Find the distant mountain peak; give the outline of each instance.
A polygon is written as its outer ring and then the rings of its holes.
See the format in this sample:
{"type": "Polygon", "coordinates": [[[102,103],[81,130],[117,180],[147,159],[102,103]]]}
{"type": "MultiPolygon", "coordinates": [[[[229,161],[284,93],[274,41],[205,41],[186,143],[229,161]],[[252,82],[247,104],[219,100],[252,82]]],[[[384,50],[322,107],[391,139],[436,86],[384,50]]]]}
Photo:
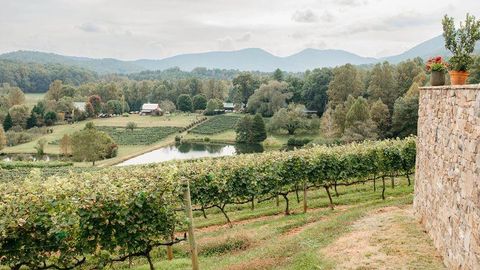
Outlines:
{"type": "Polygon", "coordinates": [[[197,53],[182,54],[157,60],[143,59],[132,61],[124,61],[112,58],[97,59],[84,57],[67,56],[51,53],[20,50],[0,55],[0,59],[7,59],[17,61],[39,63],[57,63],[76,66],[95,71],[101,74],[112,73],[118,73],[122,74],[138,72],[146,70],[163,70],[174,67],[189,71],[197,67],[204,67],[210,69],[231,69],[238,70],[271,72],[278,68],[285,71],[298,72],[321,67],[333,67],[349,63],[356,65],[372,64],[384,61],[396,63],[417,57],[425,58],[435,55],[450,55],[444,47],[443,36],[436,36],[417,45],[401,54],[383,58],[363,57],[347,51],[336,49],[324,49],[306,48],[297,53],[284,57],[276,56],[267,51],[260,48],[247,48],[231,51],[216,51],[197,53]]]}

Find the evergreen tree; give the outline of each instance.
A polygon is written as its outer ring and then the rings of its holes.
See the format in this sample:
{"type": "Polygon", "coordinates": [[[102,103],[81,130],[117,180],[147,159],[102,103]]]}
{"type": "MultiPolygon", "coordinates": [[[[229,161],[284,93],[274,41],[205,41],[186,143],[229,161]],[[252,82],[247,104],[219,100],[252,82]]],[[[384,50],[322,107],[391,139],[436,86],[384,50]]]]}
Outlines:
{"type": "Polygon", "coordinates": [[[30,116],[27,120],[27,129],[33,128],[33,127],[37,126],[37,119],[36,114],[32,111],[31,115],[30,116]]]}
{"type": "Polygon", "coordinates": [[[40,101],[33,107],[32,112],[33,113],[37,114],[35,115],[42,118],[43,118],[46,109],[46,105],[44,101],[40,101]]]}
{"type": "Polygon", "coordinates": [[[267,134],[265,124],[263,119],[261,115],[257,113],[254,117],[253,119],[252,126],[252,142],[258,143],[262,142],[267,138],[267,134]]]}
{"type": "Polygon", "coordinates": [[[278,68],[274,71],[273,75],[273,79],[280,82],[284,80],[284,75],[282,71],[278,68]]]}
{"type": "Polygon", "coordinates": [[[4,132],[5,131],[7,131],[13,127],[13,121],[11,115],[8,113],[4,120],[3,125],[4,132]]]}
{"type": "Polygon", "coordinates": [[[45,124],[48,126],[52,126],[57,120],[57,114],[54,112],[50,111],[46,113],[44,117],[45,124]]]}
{"type": "Polygon", "coordinates": [[[253,117],[250,115],[246,115],[239,120],[236,127],[236,141],[239,143],[249,143],[253,141],[252,129],[253,123],[253,117]]]}

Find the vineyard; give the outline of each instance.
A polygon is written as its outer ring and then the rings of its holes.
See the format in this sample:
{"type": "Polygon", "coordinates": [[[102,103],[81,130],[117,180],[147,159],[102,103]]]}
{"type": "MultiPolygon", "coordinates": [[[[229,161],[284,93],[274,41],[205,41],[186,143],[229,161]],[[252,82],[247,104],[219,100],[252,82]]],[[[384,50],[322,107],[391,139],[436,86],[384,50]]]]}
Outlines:
{"type": "Polygon", "coordinates": [[[157,142],[161,140],[174,133],[178,132],[182,128],[166,126],[162,127],[149,127],[137,128],[133,130],[128,130],[124,127],[118,127],[100,126],[96,129],[108,133],[117,144],[122,145],[149,145],[157,142]]]}
{"type": "Polygon", "coordinates": [[[396,176],[405,176],[409,185],[415,162],[415,138],[408,138],[403,140],[391,140],[332,147],[319,146],[290,152],[271,152],[195,161],[171,162],[155,165],[133,167],[100,169],[94,172],[73,172],[45,178],[34,171],[21,182],[0,182],[0,264],[17,270],[24,266],[35,269],[68,269],[82,265],[89,265],[93,268],[99,268],[135,257],[145,257],[153,270],[151,255],[155,247],[173,245],[186,240],[184,235],[177,233],[185,230],[186,220],[183,210],[185,202],[182,195],[188,181],[190,186],[191,202],[195,210],[205,215],[207,209],[218,208],[228,223],[232,223],[228,206],[248,205],[253,211],[257,205],[269,200],[283,198],[285,215],[291,214],[289,194],[302,194],[304,212],[309,210],[309,193],[325,191],[330,209],[336,207],[332,194],[338,193],[337,188],[358,184],[373,183],[373,189],[381,191],[380,197],[385,199],[386,179],[394,188],[396,176]]]}
{"type": "Polygon", "coordinates": [[[201,124],[197,126],[191,130],[192,133],[210,135],[227,131],[235,128],[235,126],[240,118],[240,116],[234,115],[219,115],[211,118],[201,124]]]}

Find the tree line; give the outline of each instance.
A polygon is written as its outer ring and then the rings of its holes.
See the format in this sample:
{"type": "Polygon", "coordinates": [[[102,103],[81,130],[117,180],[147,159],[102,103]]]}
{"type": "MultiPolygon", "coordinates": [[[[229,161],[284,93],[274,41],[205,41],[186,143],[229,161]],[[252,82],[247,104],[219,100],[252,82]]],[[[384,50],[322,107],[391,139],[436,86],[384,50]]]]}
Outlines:
{"type": "MultiPolygon", "coordinates": [[[[82,120],[102,113],[119,114],[131,111],[139,111],[143,103],[159,103],[161,108],[166,111],[204,111],[207,115],[223,109],[223,102],[233,102],[236,109],[273,118],[268,127],[271,131],[286,132],[293,135],[300,130],[313,132],[320,128],[325,136],[347,141],[395,137],[403,137],[416,133],[416,126],[418,106],[418,88],[428,83],[428,76],[424,71],[424,64],[420,57],[393,65],[387,62],[369,66],[355,66],[348,64],[334,68],[325,68],[310,70],[300,73],[289,73],[278,70],[272,73],[238,72],[197,68],[191,72],[185,72],[178,69],[171,69],[164,71],[152,72],[173,79],[149,80],[137,80],[115,75],[107,75],[97,79],[96,75],[82,76],[54,69],[50,71],[58,77],[67,76],[64,80],[55,80],[49,83],[45,100],[36,105],[35,114],[27,109],[19,98],[22,87],[17,86],[20,82],[15,82],[0,89],[0,121],[8,128],[16,126],[26,128],[37,126],[49,125],[62,118],[62,114],[73,112],[75,120],[82,120]],[[87,102],[86,111],[76,110],[73,101],[87,102]],[[312,119],[312,114],[317,115],[319,120],[312,119]],[[221,79],[209,78],[210,75],[221,79]]],[[[22,66],[14,68],[15,72],[0,73],[0,77],[31,78],[24,74],[37,74],[33,70],[56,65],[29,65],[30,71],[22,66]]],[[[477,57],[472,69],[471,83],[480,80],[480,61],[477,57]]],[[[0,67],[19,65],[13,61],[1,60],[0,67]]],[[[157,78],[155,77],[137,77],[133,74],[131,78],[157,78]]]]}

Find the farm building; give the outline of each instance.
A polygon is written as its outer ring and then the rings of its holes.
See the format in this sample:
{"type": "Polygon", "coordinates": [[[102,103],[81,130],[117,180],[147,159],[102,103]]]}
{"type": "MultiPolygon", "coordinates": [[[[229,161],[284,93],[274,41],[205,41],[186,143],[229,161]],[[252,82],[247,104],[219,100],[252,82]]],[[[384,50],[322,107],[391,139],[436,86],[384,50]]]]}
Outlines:
{"type": "Polygon", "coordinates": [[[226,103],[223,103],[223,110],[227,112],[241,111],[242,110],[245,108],[245,104],[241,103],[243,104],[226,103]]]}
{"type": "Polygon", "coordinates": [[[235,108],[234,103],[223,103],[223,109],[226,111],[233,111],[235,108]]]}
{"type": "Polygon", "coordinates": [[[152,103],[145,103],[144,105],[143,103],[140,113],[140,115],[161,115],[162,113],[162,111],[158,104],[152,103]]]}
{"type": "Polygon", "coordinates": [[[86,102],[74,102],[73,104],[75,109],[81,112],[85,112],[86,102]]]}

